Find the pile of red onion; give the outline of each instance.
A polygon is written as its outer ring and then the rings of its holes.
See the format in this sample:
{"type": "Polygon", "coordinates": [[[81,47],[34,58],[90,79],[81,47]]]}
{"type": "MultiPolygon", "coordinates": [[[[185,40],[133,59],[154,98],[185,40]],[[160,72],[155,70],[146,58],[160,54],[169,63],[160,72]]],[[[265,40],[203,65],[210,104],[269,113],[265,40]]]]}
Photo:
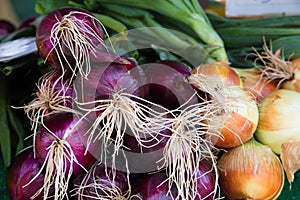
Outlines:
{"type": "MultiPolygon", "coordinates": [[[[131,199],[135,198],[146,199],[215,199],[219,198],[218,175],[216,164],[216,155],[215,138],[222,138],[222,131],[216,129],[224,124],[212,124],[213,119],[223,111],[215,109],[216,103],[212,94],[196,85],[191,77],[197,73],[190,66],[178,61],[160,61],[142,66],[133,58],[109,52],[103,41],[105,31],[103,25],[90,13],[82,9],[67,7],[53,11],[44,17],[37,28],[36,39],[39,54],[52,69],[41,77],[31,102],[23,107],[32,124],[33,140],[33,147],[19,154],[8,170],[8,182],[9,192],[12,199],[45,199],[52,198],[59,200],[70,198],[81,199],[131,199]],[[148,165],[148,156],[153,162],[148,165]]],[[[231,84],[238,84],[236,77],[232,78],[230,72],[229,80],[223,79],[231,84]]],[[[249,139],[253,132],[245,136],[245,140],[249,139]]]]}

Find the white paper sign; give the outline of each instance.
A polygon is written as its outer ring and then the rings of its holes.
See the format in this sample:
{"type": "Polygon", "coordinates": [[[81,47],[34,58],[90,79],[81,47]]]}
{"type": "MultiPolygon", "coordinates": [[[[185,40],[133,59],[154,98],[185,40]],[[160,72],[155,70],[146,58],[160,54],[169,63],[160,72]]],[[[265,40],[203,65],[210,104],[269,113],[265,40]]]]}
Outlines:
{"type": "Polygon", "coordinates": [[[300,0],[227,0],[226,3],[226,16],[229,17],[254,16],[269,15],[300,15],[300,0]]]}

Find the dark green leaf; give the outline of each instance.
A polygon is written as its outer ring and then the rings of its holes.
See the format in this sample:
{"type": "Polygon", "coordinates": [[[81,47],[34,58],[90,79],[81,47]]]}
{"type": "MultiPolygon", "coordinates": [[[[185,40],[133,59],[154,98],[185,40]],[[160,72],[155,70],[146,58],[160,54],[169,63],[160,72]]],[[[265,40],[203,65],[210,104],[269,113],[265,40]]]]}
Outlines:
{"type": "Polygon", "coordinates": [[[16,133],[18,137],[18,142],[16,151],[17,153],[21,151],[23,149],[24,145],[24,137],[25,133],[21,122],[18,117],[14,114],[10,106],[8,106],[7,109],[7,111],[10,123],[12,128],[16,133]]]}
{"type": "Polygon", "coordinates": [[[10,165],[11,161],[11,143],[10,132],[8,124],[6,108],[7,104],[7,97],[6,93],[5,76],[4,78],[1,74],[0,77],[0,143],[2,155],[4,162],[6,167],[10,165]]]}

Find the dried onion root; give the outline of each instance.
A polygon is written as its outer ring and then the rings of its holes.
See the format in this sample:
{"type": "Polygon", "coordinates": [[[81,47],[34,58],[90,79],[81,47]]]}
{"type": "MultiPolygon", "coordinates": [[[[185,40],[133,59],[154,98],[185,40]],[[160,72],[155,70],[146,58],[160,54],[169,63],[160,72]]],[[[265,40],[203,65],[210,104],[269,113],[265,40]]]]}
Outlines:
{"type": "Polygon", "coordinates": [[[259,72],[262,78],[260,78],[266,80],[267,83],[271,82],[275,82],[277,86],[277,88],[280,88],[284,82],[288,81],[293,80],[295,75],[296,65],[289,61],[285,61],[285,57],[279,57],[281,52],[279,48],[274,54],[272,49],[272,45],[270,43],[270,50],[268,47],[265,41],[264,42],[263,48],[264,52],[260,53],[255,49],[254,50],[257,57],[254,62],[254,66],[259,72]]]}
{"type": "MultiPolygon", "coordinates": [[[[168,181],[169,187],[168,195],[172,195],[171,191],[172,185],[175,185],[178,191],[177,197],[171,197],[174,199],[194,199],[200,196],[197,190],[199,182],[195,174],[196,170],[199,169],[201,160],[206,159],[210,160],[213,164],[213,169],[216,175],[216,183],[217,183],[218,178],[216,164],[216,158],[214,154],[216,150],[209,138],[210,133],[206,123],[202,122],[209,119],[213,115],[215,105],[208,101],[204,101],[204,102],[188,106],[181,110],[186,105],[183,105],[177,110],[181,113],[173,119],[172,128],[171,127],[172,133],[164,149],[164,158],[162,158],[167,172],[167,177],[166,181],[168,181]]],[[[212,193],[217,193],[218,187],[215,183],[215,187],[212,193]]],[[[205,199],[205,197],[201,197],[201,199],[205,199]]]]}
{"type": "Polygon", "coordinates": [[[72,109],[72,86],[71,80],[62,75],[60,75],[56,70],[52,70],[42,76],[39,80],[37,84],[37,90],[34,94],[34,98],[29,104],[22,107],[14,107],[16,108],[20,108],[24,109],[25,113],[30,121],[31,125],[31,130],[33,130],[33,139],[35,144],[35,137],[37,130],[40,125],[44,126],[44,122],[45,118],[53,114],[58,113],[67,112],[72,113],[76,113],[76,111],[72,109]]]}
{"type": "Polygon", "coordinates": [[[188,80],[200,90],[207,94],[207,98],[214,102],[215,106],[215,114],[210,116],[212,117],[206,121],[211,127],[220,127],[219,129],[211,130],[210,131],[215,133],[212,138],[214,141],[216,146],[223,148],[229,148],[237,146],[242,144],[250,139],[253,135],[258,123],[258,109],[255,101],[249,93],[248,93],[239,86],[225,86],[220,82],[208,76],[200,74],[193,74],[188,80]]]}
{"type": "Polygon", "coordinates": [[[105,48],[103,31],[107,32],[101,22],[89,12],[83,9],[70,7],[65,7],[56,10],[46,15],[42,20],[38,27],[36,36],[38,49],[42,57],[51,64],[53,68],[61,67],[62,71],[71,70],[73,78],[78,73],[86,79],[91,69],[90,62],[91,56],[96,56],[98,47],[105,48]]]}
{"type": "Polygon", "coordinates": [[[126,93],[122,91],[122,90],[112,95],[112,99],[103,99],[87,102],[76,102],[80,110],[84,112],[83,118],[90,118],[89,115],[92,115],[96,112],[101,113],[94,119],[89,120],[93,123],[87,133],[87,149],[92,144],[100,140],[104,150],[101,159],[106,163],[107,159],[111,159],[112,168],[115,169],[116,165],[116,161],[115,159],[120,152],[122,152],[124,135],[129,133],[134,136],[136,140],[141,147],[150,148],[160,142],[157,138],[161,131],[169,128],[167,124],[169,119],[164,117],[171,113],[170,111],[159,105],[153,103],[135,95],[126,93]],[[105,150],[109,149],[110,145],[113,145],[111,156],[109,156],[105,150]],[[153,144],[152,140],[157,140],[157,142],[153,144]],[[151,146],[147,146],[146,143],[151,144],[151,146]]]}
{"type": "MultiPolygon", "coordinates": [[[[129,181],[129,172],[127,175],[123,172],[117,171],[118,176],[116,178],[112,173],[112,169],[107,167],[100,163],[96,162],[93,166],[83,177],[79,185],[74,184],[76,188],[74,189],[75,193],[73,196],[77,197],[78,200],[92,199],[115,200],[125,200],[130,199],[131,193],[131,189],[129,181]]],[[[76,179],[81,179],[81,176],[76,179]]]]}
{"type": "Polygon", "coordinates": [[[50,190],[53,186],[54,191],[53,198],[56,200],[68,199],[68,187],[72,175],[77,175],[90,168],[96,160],[91,154],[85,154],[86,147],[82,144],[80,135],[85,125],[84,123],[79,124],[77,123],[79,119],[75,117],[70,113],[58,113],[60,114],[51,115],[45,122],[45,126],[39,127],[36,135],[35,144],[36,154],[37,158],[42,165],[38,174],[27,185],[33,182],[38,175],[44,172],[44,182],[42,187],[30,198],[35,198],[43,192],[43,199],[48,199],[50,190]]]}

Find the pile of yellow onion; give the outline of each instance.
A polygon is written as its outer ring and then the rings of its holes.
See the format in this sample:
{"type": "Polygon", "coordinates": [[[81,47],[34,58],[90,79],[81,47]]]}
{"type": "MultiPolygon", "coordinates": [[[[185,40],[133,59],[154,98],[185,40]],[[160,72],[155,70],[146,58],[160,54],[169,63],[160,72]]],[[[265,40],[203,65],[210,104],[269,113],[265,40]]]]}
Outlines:
{"type": "Polygon", "coordinates": [[[213,116],[211,120],[207,121],[213,128],[216,123],[222,123],[222,126],[216,129],[211,139],[221,151],[218,161],[218,167],[220,178],[219,180],[221,192],[227,199],[246,199],[261,200],[276,199],[280,194],[284,184],[285,173],[289,182],[292,183],[294,179],[294,174],[300,167],[300,125],[298,127],[300,110],[300,94],[298,88],[300,88],[298,77],[300,67],[294,62],[287,61],[289,65],[293,67],[293,79],[284,80],[274,79],[269,79],[263,75],[262,71],[255,68],[251,69],[235,69],[224,63],[218,63],[202,65],[195,69],[193,75],[187,79],[192,84],[198,89],[206,94],[205,98],[221,100],[217,94],[221,93],[224,101],[224,107],[219,114],[213,116]],[[216,84],[212,82],[203,84],[203,79],[208,80],[215,80],[223,85],[221,88],[216,84]]]}

